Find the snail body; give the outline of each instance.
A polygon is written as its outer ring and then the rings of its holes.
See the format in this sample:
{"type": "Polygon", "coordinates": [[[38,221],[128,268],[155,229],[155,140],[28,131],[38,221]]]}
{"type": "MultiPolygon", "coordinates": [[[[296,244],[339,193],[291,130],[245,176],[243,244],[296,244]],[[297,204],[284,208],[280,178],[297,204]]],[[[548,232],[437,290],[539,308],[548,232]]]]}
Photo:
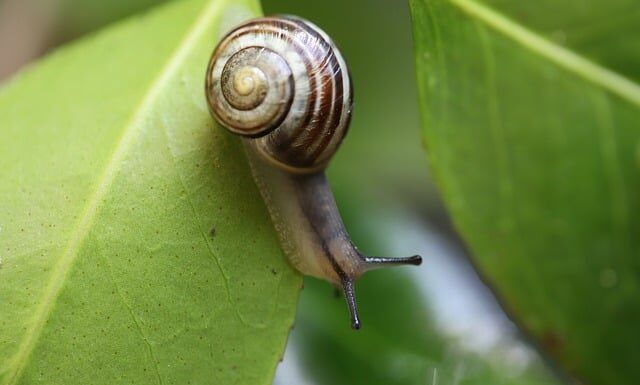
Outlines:
{"type": "Polygon", "coordinates": [[[368,257],[361,254],[351,241],[345,229],[324,172],[325,168],[347,133],[352,110],[352,89],[348,69],[342,56],[329,37],[316,26],[305,20],[290,15],[249,20],[236,28],[223,38],[214,51],[207,70],[205,91],[211,113],[222,126],[242,137],[253,176],[269,211],[284,251],[293,266],[302,273],[327,280],[344,291],[351,315],[352,327],[357,330],[360,326],[353,282],[365,271],[384,265],[421,263],[421,257],[395,258],[368,257]]]}

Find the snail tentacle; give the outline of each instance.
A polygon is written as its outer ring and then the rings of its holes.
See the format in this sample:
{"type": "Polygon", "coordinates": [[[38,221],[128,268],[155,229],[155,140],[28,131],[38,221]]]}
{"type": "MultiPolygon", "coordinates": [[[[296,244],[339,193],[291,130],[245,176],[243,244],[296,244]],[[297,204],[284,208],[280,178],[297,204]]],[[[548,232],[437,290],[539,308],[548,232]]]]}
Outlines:
{"type": "Polygon", "coordinates": [[[406,257],[393,258],[385,257],[375,257],[363,256],[363,259],[367,264],[370,268],[382,267],[386,265],[420,265],[422,262],[421,256],[417,255],[412,255],[414,256],[406,257]]]}

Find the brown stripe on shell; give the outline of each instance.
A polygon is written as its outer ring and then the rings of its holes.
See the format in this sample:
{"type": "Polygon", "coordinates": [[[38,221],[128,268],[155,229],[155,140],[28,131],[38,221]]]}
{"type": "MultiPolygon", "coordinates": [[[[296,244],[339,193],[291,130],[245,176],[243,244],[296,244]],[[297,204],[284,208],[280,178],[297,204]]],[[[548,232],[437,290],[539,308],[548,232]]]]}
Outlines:
{"type": "MultiPolygon", "coordinates": [[[[310,76],[314,71],[315,66],[314,61],[315,57],[309,57],[307,53],[314,54],[313,50],[308,50],[304,43],[299,40],[292,39],[290,35],[286,35],[287,41],[292,43],[298,54],[305,64],[307,76],[309,80],[309,88],[311,93],[308,98],[307,106],[305,110],[305,114],[298,128],[289,133],[281,133],[272,141],[279,153],[287,153],[294,149],[293,142],[305,133],[314,116],[314,111],[319,89],[317,86],[315,76],[310,76]]],[[[291,20],[284,19],[279,20],[275,24],[291,33],[302,28],[291,20]],[[288,29],[283,27],[285,26],[291,27],[288,29]]],[[[299,162],[305,161],[297,156],[293,156],[293,151],[289,160],[299,162]]]]}
{"type": "MultiPolygon", "coordinates": [[[[292,145],[295,140],[303,135],[313,119],[318,90],[315,77],[309,76],[309,89],[310,93],[307,97],[307,103],[302,120],[298,128],[291,132],[274,132],[270,141],[274,146],[274,155],[285,155],[287,160],[305,166],[307,165],[304,158],[307,154],[303,147],[300,151],[300,156],[296,155],[292,145]]],[[[236,30],[232,37],[237,38],[251,33],[270,34],[280,37],[287,42],[291,43],[293,48],[295,49],[305,66],[307,74],[313,73],[315,67],[313,63],[314,58],[307,55],[308,51],[302,41],[291,39],[295,31],[300,29],[298,25],[293,23],[288,20],[272,19],[267,20],[271,23],[266,25],[259,20],[251,22],[236,30]]]]}
{"type": "Polygon", "coordinates": [[[320,77],[321,99],[317,110],[314,102],[310,111],[311,113],[299,128],[295,131],[284,141],[277,143],[278,147],[282,152],[286,151],[288,161],[303,166],[310,166],[316,163],[318,154],[323,152],[340,123],[340,111],[342,107],[342,82],[339,78],[339,88],[336,92],[333,81],[336,72],[340,78],[340,65],[333,53],[333,47],[314,29],[300,21],[296,21],[291,23],[303,30],[318,44],[318,48],[304,51],[314,55],[314,63],[320,62],[308,71],[309,77],[315,84],[316,73],[320,77]],[[340,103],[335,103],[335,94],[340,95],[340,103]],[[336,115],[338,116],[338,121],[334,120],[336,115]],[[337,107],[337,114],[335,110],[332,106],[337,107]],[[339,71],[333,71],[335,67],[339,71]],[[329,126],[329,132],[326,131],[329,126]]]}
{"type": "MultiPolygon", "coordinates": [[[[314,76],[308,76],[314,71],[314,58],[307,55],[309,51],[301,41],[293,39],[288,34],[285,39],[290,42],[305,65],[307,76],[309,80],[309,93],[307,100],[305,111],[298,127],[290,132],[276,132],[271,136],[270,141],[274,147],[273,153],[282,159],[282,161],[301,166],[309,166],[307,159],[308,153],[305,148],[293,145],[297,138],[304,136],[313,119],[316,101],[318,97],[319,89],[314,76]]],[[[292,34],[295,30],[299,30],[297,24],[292,23],[288,20],[278,20],[277,24],[292,34]],[[282,26],[290,26],[290,31],[282,26]]]]}
{"type": "Polygon", "coordinates": [[[266,22],[269,22],[275,24],[279,24],[280,20],[276,18],[271,18],[267,17],[265,18],[260,18],[248,21],[236,28],[227,33],[221,40],[216,49],[217,52],[222,51],[227,48],[225,47],[232,42],[236,37],[245,35],[245,32],[248,28],[252,31],[257,31],[266,30],[267,25],[266,22]],[[253,27],[255,29],[250,29],[253,27]]]}
{"type": "Polygon", "coordinates": [[[314,35],[318,41],[323,43],[327,50],[327,54],[322,63],[330,63],[319,67],[323,72],[322,76],[329,81],[322,81],[322,85],[330,85],[323,95],[327,95],[330,104],[321,103],[318,113],[326,118],[319,121],[325,122],[320,126],[320,134],[314,135],[314,143],[320,142],[317,145],[308,147],[308,149],[315,148],[309,155],[310,158],[315,160],[320,158],[331,141],[337,129],[341,126],[342,120],[342,113],[344,92],[343,87],[343,77],[341,65],[334,53],[335,48],[333,43],[327,40],[317,30],[301,20],[296,20],[297,25],[314,35]],[[329,113],[322,113],[328,109],[329,113]]]}
{"type": "MultiPolygon", "coordinates": [[[[343,107],[343,90],[342,73],[339,62],[335,59],[334,55],[331,55],[336,66],[336,71],[331,70],[329,75],[335,83],[330,98],[331,103],[333,103],[333,107],[330,111],[325,123],[321,130],[324,135],[319,135],[319,143],[310,155],[314,159],[318,159],[325,150],[333,138],[333,136],[342,122],[341,112],[343,107]]],[[[332,106],[326,106],[330,108],[332,106]]]]}

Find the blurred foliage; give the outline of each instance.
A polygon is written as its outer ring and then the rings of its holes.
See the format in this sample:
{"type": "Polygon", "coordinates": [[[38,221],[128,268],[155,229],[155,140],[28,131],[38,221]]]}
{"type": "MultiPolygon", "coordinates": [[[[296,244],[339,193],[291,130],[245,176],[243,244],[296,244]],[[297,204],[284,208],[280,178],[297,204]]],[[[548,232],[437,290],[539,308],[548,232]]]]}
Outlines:
{"type": "Polygon", "coordinates": [[[554,357],[558,358],[575,376],[591,384],[637,384],[640,373],[638,346],[640,339],[640,237],[640,156],[640,87],[639,81],[640,55],[640,3],[634,0],[596,1],[536,1],[412,0],[412,5],[425,139],[429,146],[430,160],[455,223],[473,249],[475,257],[514,314],[554,357]]]}
{"type": "Polygon", "coordinates": [[[65,41],[82,35],[104,26],[112,22],[123,18],[133,14],[139,13],[153,6],[170,1],[168,0],[110,0],[106,1],[92,0],[36,0],[34,1],[51,2],[57,5],[58,13],[58,22],[55,27],[55,39],[60,41],[65,41]]]}
{"type": "Polygon", "coordinates": [[[356,333],[346,327],[345,306],[341,298],[332,298],[326,284],[311,278],[305,280],[305,291],[300,300],[298,316],[292,339],[308,376],[316,384],[383,385],[408,385],[412,384],[503,385],[549,385],[557,383],[537,367],[530,367],[526,372],[513,372],[507,363],[497,363],[498,357],[481,356],[458,347],[454,340],[444,337],[420,298],[420,291],[406,275],[399,272],[385,272],[377,271],[363,278],[358,286],[361,315],[365,323],[362,330],[356,333]]]}

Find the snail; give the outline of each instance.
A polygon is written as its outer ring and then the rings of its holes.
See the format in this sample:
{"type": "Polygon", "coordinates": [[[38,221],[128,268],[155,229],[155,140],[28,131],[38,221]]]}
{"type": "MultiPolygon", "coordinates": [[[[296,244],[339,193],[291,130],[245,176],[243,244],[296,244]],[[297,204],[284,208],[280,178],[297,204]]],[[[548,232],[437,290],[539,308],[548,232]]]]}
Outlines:
{"type": "Polygon", "coordinates": [[[346,231],[324,172],[325,168],[347,133],[352,111],[352,88],[348,68],[338,49],[327,35],[311,22],[291,15],[252,19],[236,27],[221,40],[213,52],[206,72],[205,91],[210,111],[214,118],[229,131],[242,137],[253,176],[268,209],[286,256],[299,272],[329,281],[344,292],[354,330],[360,328],[354,285],[355,280],[367,270],[388,265],[419,265],[422,261],[419,255],[403,258],[372,257],[363,255],[352,243],[346,231]]]}

